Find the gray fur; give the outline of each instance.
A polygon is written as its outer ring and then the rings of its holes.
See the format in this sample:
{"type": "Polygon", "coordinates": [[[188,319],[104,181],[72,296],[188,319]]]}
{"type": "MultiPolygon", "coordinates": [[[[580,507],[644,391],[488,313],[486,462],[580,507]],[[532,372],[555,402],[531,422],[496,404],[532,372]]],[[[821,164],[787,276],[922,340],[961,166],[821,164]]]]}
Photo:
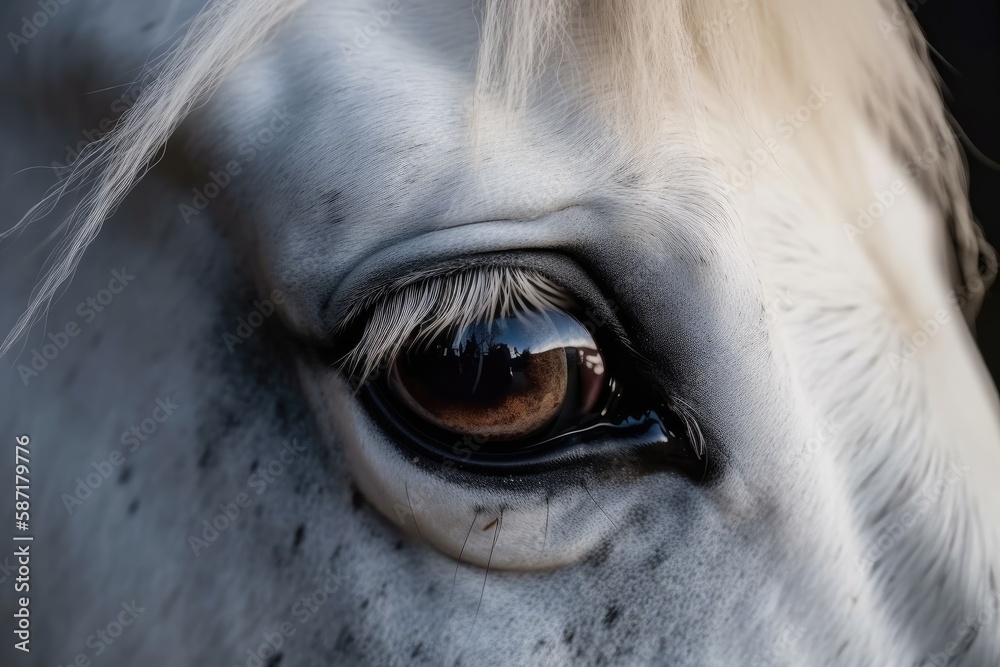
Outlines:
{"type": "MultiPolygon", "coordinates": [[[[957,638],[972,639],[950,664],[991,665],[1000,661],[1000,615],[994,611],[971,638],[960,627],[997,596],[995,517],[981,515],[975,489],[960,480],[867,571],[857,567],[866,545],[956,459],[922,365],[890,376],[883,359],[909,325],[844,257],[862,254],[836,231],[812,225],[815,205],[791,188],[758,196],[728,193],[717,174],[679,147],[664,166],[667,193],[598,167],[613,147],[595,143],[590,154],[573,153],[553,131],[475,176],[460,125],[472,83],[475,23],[471,10],[450,15],[449,29],[425,6],[412,5],[348,68],[338,47],[366,12],[308,6],[185,123],[158,164],[115,214],[42,324],[4,362],[0,438],[31,434],[35,534],[32,588],[34,635],[30,657],[0,645],[4,664],[68,664],[81,652],[103,665],[240,664],[285,622],[295,629],[267,665],[518,665],[522,664],[811,665],[919,664],[957,638]],[[485,489],[473,481],[408,464],[385,431],[312,352],[365,289],[471,254],[521,251],[531,269],[614,300],[609,328],[624,331],[662,389],[685,398],[721,468],[718,480],[699,486],[682,477],[585,468],[485,489]],[[294,120],[188,225],[177,208],[238,152],[240,142],[287,106],[294,120]],[[69,514],[60,497],[122,445],[119,437],[168,397],[181,406],[82,505],[69,514]],[[298,453],[225,531],[195,556],[188,538],[249,486],[250,476],[279,457],[287,441],[298,453]],[[24,386],[16,367],[68,320],[81,322],[82,334],[24,386]],[[75,308],[123,266],[136,277],[93,322],[84,325],[75,308]],[[99,657],[86,643],[132,599],[146,611],[99,657]],[[286,303],[231,352],[224,336],[276,289],[286,303]],[[426,500],[400,523],[375,490],[380,479],[418,489],[426,500]],[[425,543],[449,531],[476,533],[463,563],[425,543]],[[296,603],[331,579],[336,591],[306,619],[296,603]],[[521,544],[536,537],[545,511],[544,559],[521,544]],[[780,292],[793,304],[774,316],[768,309],[780,292]],[[570,255],[582,272],[536,252],[570,255]],[[478,529],[503,513],[495,533],[478,529]],[[480,566],[495,543],[495,567],[480,566]]],[[[142,26],[163,35],[191,17],[197,3],[178,2],[174,24],[162,23],[167,7],[71,3],[5,69],[1,200],[11,225],[52,185],[51,172],[21,169],[61,158],[62,146],[107,112],[108,95],[80,95],[135,75],[151,47],[142,26]]],[[[46,258],[32,229],[3,247],[1,325],[13,326],[46,258]]],[[[6,620],[13,596],[9,579],[0,584],[6,620]]],[[[31,8],[23,2],[9,11],[9,24],[31,8]]],[[[0,475],[11,478],[11,461],[4,455],[0,475]]]]}

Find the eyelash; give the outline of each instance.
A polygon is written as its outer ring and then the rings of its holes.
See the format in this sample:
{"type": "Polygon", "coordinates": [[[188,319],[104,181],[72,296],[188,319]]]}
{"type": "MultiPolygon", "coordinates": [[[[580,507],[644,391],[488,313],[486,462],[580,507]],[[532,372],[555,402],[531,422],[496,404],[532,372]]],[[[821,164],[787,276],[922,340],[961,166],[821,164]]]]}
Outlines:
{"type": "Polygon", "coordinates": [[[424,279],[405,285],[388,295],[364,300],[351,310],[336,335],[351,341],[336,365],[352,386],[359,387],[368,379],[393,363],[408,345],[414,346],[451,331],[461,331],[474,324],[486,322],[498,317],[514,316],[526,310],[543,311],[550,310],[565,311],[573,307],[573,302],[563,289],[544,276],[534,271],[507,267],[483,267],[424,279]]]}
{"type": "MultiPolygon", "coordinates": [[[[369,387],[365,400],[370,402],[382,394],[381,383],[401,355],[421,343],[429,343],[443,334],[459,335],[472,325],[488,322],[499,317],[517,316],[524,311],[556,311],[582,322],[580,303],[552,280],[533,270],[496,266],[462,270],[415,280],[399,285],[387,294],[368,296],[351,308],[335,335],[335,353],[339,359],[334,365],[355,393],[369,387]]],[[[664,395],[649,404],[665,422],[673,421],[675,430],[687,438],[687,449],[672,458],[664,458],[659,462],[700,482],[711,478],[713,463],[709,461],[704,438],[693,410],[678,396],[664,395]]],[[[657,392],[640,390],[648,382],[640,368],[647,363],[636,353],[623,333],[613,326],[603,349],[606,358],[631,385],[632,393],[639,387],[638,395],[652,395],[657,392]]],[[[574,437],[574,432],[550,440],[574,437]]],[[[677,443],[671,445],[671,453],[676,451],[677,443]]]]}

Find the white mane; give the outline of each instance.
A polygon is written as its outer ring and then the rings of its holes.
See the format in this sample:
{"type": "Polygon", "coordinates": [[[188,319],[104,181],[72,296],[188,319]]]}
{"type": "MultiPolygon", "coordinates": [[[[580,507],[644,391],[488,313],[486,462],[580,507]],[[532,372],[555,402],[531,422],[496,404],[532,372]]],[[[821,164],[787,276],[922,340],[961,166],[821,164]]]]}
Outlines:
{"type": "Polygon", "coordinates": [[[34,291],[27,309],[0,347],[0,355],[5,354],[42,315],[62,284],[72,276],[84,252],[100,231],[103,224],[146,171],[173,132],[195,106],[204,102],[232,69],[280,23],[302,4],[305,0],[240,0],[223,0],[211,4],[194,22],[154,80],[110,134],[86,148],[75,163],[72,173],[27,213],[14,227],[0,235],[0,240],[49,213],[63,195],[81,186],[93,186],[63,225],[66,234],[53,253],[52,265],[34,291]]]}
{"type": "Polygon", "coordinates": [[[962,278],[977,296],[967,304],[967,316],[976,313],[983,294],[981,268],[988,283],[996,273],[996,258],[969,210],[964,162],[942,103],[925,42],[904,3],[891,0],[848,0],[832,3],[791,0],[682,0],[677,2],[549,0],[519,3],[486,0],[477,81],[477,101],[489,101],[514,115],[525,106],[539,77],[551,69],[568,69],[573,77],[583,81],[595,111],[624,135],[631,156],[656,143],[656,132],[666,109],[689,114],[695,123],[705,112],[705,89],[727,102],[727,108],[711,108],[711,113],[729,123],[747,128],[760,139],[762,126],[753,111],[779,115],[801,103],[814,85],[823,84],[837,91],[849,113],[814,118],[823,144],[814,154],[840,183],[858,182],[856,148],[849,139],[851,126],[869,125],[905,162],[933,146],[943,154],[925,172],[922,185],[950,222],[962,278]]]}

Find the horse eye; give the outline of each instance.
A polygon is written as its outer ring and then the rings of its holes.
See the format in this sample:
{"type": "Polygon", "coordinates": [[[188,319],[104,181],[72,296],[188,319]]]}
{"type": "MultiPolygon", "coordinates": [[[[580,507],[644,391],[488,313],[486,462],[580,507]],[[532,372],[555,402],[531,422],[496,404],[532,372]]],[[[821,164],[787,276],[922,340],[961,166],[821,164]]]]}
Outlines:
{"type": "Polygon", "coordinates": [[[478,456],[495,460],[522,457],[536,453],[561,433],[595,418],[607,401],[615,383],[610,379],[604,357],[596,341],[580,321],[564,312],[524,312],[468,326],[464,330],[410,346],[407,351],[398,357],[382,381],[379,393],[386,407],[415,439],[447,454],[456,442],[472,443],[478,456]]]}
{"type": "Polygon", "coordinates": [[[589,411],[601,393],[604,370],[603,358],[591,336],[579,322],[559,313],[496,319],[485,324],[471,326],[450,340],[440,339],[417,347],[397,360],[390,379],[394,392],[416,414],[431,424],[462,436],[499,441],[517,440],[545,430],[565,412],[583,414],[589,411]]]}

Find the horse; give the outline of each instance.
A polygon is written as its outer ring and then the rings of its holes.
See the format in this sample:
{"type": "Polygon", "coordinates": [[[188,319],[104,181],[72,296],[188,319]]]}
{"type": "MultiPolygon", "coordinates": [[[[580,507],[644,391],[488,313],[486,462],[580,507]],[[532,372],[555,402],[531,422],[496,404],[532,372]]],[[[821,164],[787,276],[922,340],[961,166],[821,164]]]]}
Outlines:
{"type": "Polygon", "coordinates": [[[997,264],[969,208],[962,156],[922,40],[906,4],[883,0],[600,0],[243,0],[75,3],[70,0],[17,0],[5,11],[3,199],[3,398],[4,478],[18,485],[4,507],[18,555],[3,561],[5,664],[220,664],[250,667],[333,664],[1000,665],[1000,491],[1000,409],[969,327],[997,264]]]}

